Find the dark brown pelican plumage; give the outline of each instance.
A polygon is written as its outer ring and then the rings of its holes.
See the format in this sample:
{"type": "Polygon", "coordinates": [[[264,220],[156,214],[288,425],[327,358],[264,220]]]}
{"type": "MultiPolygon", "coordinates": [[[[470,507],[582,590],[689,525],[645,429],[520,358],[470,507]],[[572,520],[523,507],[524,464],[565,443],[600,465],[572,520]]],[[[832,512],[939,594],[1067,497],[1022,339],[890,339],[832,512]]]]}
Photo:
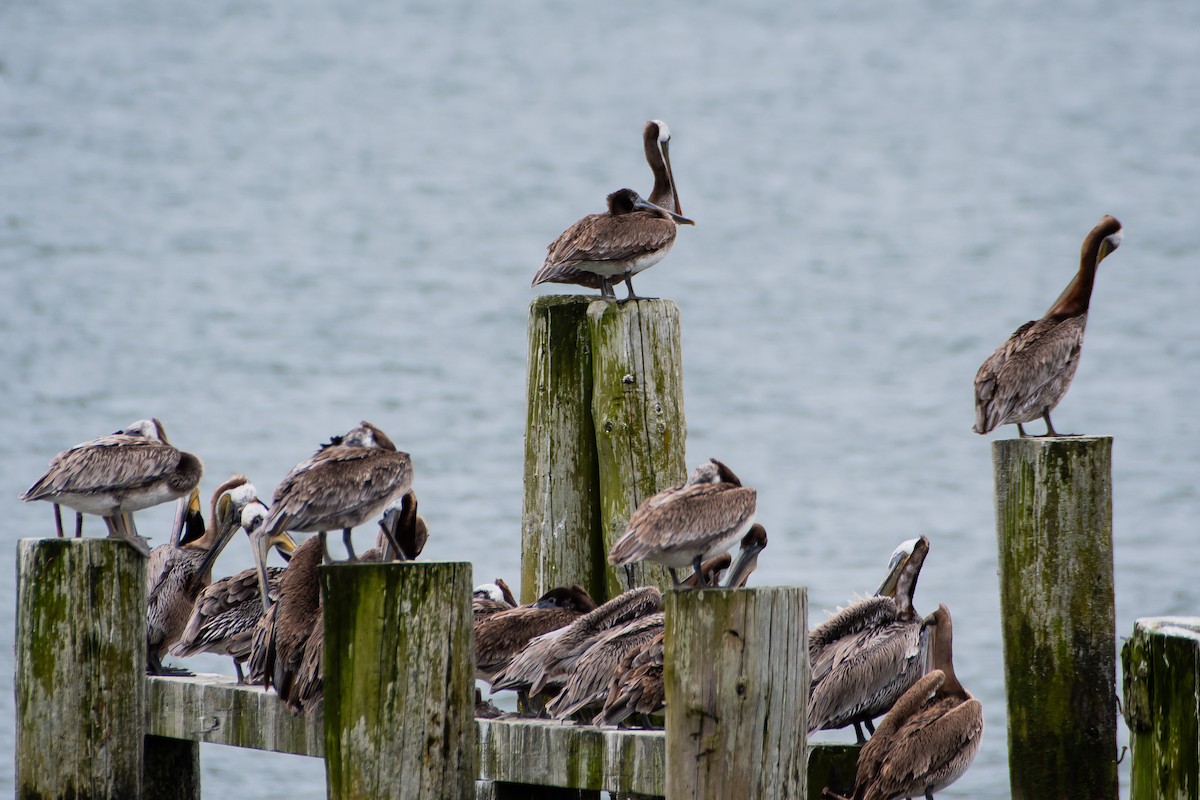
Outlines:
{"type": "MultiPolygon", "coordinates": [[[[233,659],[238,683],[246,681],[241,665],[249,658],[254,630],[263,613],[257,569],[253,567],[208,585],[198,596],[184,630],[170,652],[177,657],[189,657],[204,652],[229,656],[233,659]]],[[[241,513],[241,527],[249,536],[259,527],[266,516],[268,509],[261,501],[254,500],[241,513]]],[[[277,549],[285,558],[289,558],[296,548],[294,540],[284,531],[269,539],[269,544],[277,549]]],[[[268,590],[272,601],[279,599],[279,584],[284,572],[283,567],[267,567],[268,590]]]]}
{"type": "Polygon", "coordinates": [[[318,571],[324,556],[324,547],[318,537],[312,537],[297,548],[278,583],[279,601],[272,603],[255,628],[248,667],[253,680],[260,675],[264,686],[274,686],[279,697],[293,713],[307,713],[321,697],[321,676],[320,647],[310,643],[323,641],[323,620],[318,571]]]}
{"type": "Polygon", "coordinates": [[[607,196],[607,212],[588,215],[563,232],[549,247],[545,262],[533,279],[532,286],[544,283],[570,283],[600,289],[602,297],[615,299],[612,285],[623,278],[629,290],[627,299],[637,299],[631,284],[632,276],[662,260],[674,244],[677,224],[695,224],[691,220],[645,200],[632,189],[621,189],[607,196]]]}
{"type": "MultiPolygon", "coordinates": [[[[78,512],[99,515],[105,519],[110,536],[124,538],[144,555],[149,556],[150,548],[146,540],[137,534],[132,515],[136,511],[180,498],[197,486],[204,469],[200,458],[171,446],[159,419],[137,421],[116,433],[76,445],[58,454],[51,460],[47,472],[19,497],[24,501],[45,500],[57,506],[64,505],[78,512]]],[[[61,537],[61,521],[56,508],[56,526],[61,537]]],[[[76,535],[82,530],[77,518],[76,535]]]]}
{"type": "Polygon", "coordinates": [[[422,552],[428,540],[428,529],[426,521],[418,512],[418,501],[415,492],[410,489],[398,500],[393,501],[384,511],[378,523],[379,530],[375,547],[362,554],[361,559],[365,561],[409,561],[416,560],[422,552]]]}
{"type": "Polygon", "coordinates": [[[160,660],[178,640],[186,628],[198,596],[211,582],[212,565],[239,526],[242,510],[249,502],[257,499],[253,485],[242,475],[235,475],[217,488],[212,497],[209,524],[198,536],[180,534],[195,521],[203,525],[199,510],[199,493],[194,488],[190,497],[179,501],[181,508],[169,543],[155,547],[146,563],[148,596],[147,611],[147,663],[150,674],[167,674],[160,660]]]}
{"type": "MultiPolygon", "coordinates": [[[[928,800],[962,776],[971,764],[980,746],[984,724],[982,705],[958,681],[953,667],[952,622],[948,609],[944,604],[925,620],[931,641],[933,669],[899,698],[872,738],[860,751],[854,791],[850,800],[891,800],[923,796],[928,800]]],[[[824,795],[829,798],[839,798],[826,788],[824,795]]]]}
{"type": "Polygon", "coordinates": [[[755,523],[741,540],[737,558],[729,570],[724,583],[725,588],[744,588],[750,575],[755,571],[759,554],[766,548],[768,541],[765,529],[761,524],[755,523]]]}
{"type": "MultiPolygon", "coordinates": [[[[376,516],[394,500],[403,496],[410,488],[413,472],[409,454],[399,451],[382,430],[364,420],[358,427],[322,446],[312,457],[297,465],[276,488],[269,515],[254,537],[256,562],[262,569],[268,550],[267,539],[281,531],[300,532],[318,532],[323,543],[327,531],[342,529],[344,542],[351,560],[356,560],[350,537],[351,529],[376,516]]],[[[266,592],[265,579],[261,592],[266,592]]]]}
{"type": "Polygon", "coordinates": [[[574,620],[570,625],[529,640],[526,646],[511,659],[511,663],[501,672],[497,672],[491,682],[493,691],[513,690],[536,696],[548,688],[559,689],[574,668],[578,660],[593,642],[604,633],[632,621],[662,610],[663,604],[661,592],[654,586],[629,590],[574,620]]]}
{"type": "Polygon", "coordinates": [[[608,558],[611,564],[626,565],[647,559],[667,566],[678,586],[677,568],[691,565],[700,574],[702,560],[727,550],[748,532],[754,521],[756,510],[756,490],[744,486],[734,473],[715,458],[693,470],[686,484],[663,491],[645,500],[632,515],[624,534],[611,548],[608,558]]]}
{"type": "Polygon", "coordinates": [[[649,716],[665,708],[665,690],[663,678],[664,660],[664,634],[660,632],[641,648],[628,650],[613,675],[603,709],[592,721],[593,725],[619,725],[632,716],[640,716],[643,727],[651,727],[649,716]]]}
{"type": "Polygon", "coordinates": [[[628,653],[642,650],[664,631],[665,615],[660,611],[639,618],[603,633],[594,640],[576,662],[558,695],[546,706],[547,710],[554,718],[565,718],[581,712],[590,707],[600,710],[608,695],[612,678],[628,653]]]}
{"type": "Polygon", "coordinates": [[[645,123],[643,131],[644,150],[646,159],[652,171],[654,178],[653,188],[648,198],[649,202],[682,215],[682,210],[670,163],[669,152],[670,132],[666,123],[661,120],[650,120],[645,123]]]}
{"type": "Polygon", "coordinates": [[[975,432],[985,434],[1004,424],[1016,423],[1021,437],[1026,437],[1022,424],[1042,417],[1047,425],[1046,437],[1058,435],[1051,424],[1050,413],[1066,393],[1077,370],[1095,276],[1099,263],[1119,246],[1124,231],[1118,220],[1107,214],[1083,241],[1079,272],[1042,318],[1024,324],[982,364],[975,377],[975,432]]]}
{"type": "Polygon", "coordinates": [[[547,592],[534,603],[495,613],[480,619],[474,628],[475,639],[476,677],[490,683],[532,639],[568,625],[597,606],[585,589],[577,583],[569,587],[558,587],[547,592]]]}
{"type": "Polygon", "coordinates": [[[811,675],[809,710],[809,735],[821,729],[834,729],[853,724],[859,741],[866,740],[859,725],[872,729],[872,720],[887,711],[899,696],[927,671],[927,642],[923,637],[921,619],[911,604],[919,575],[929,548],[929,540],[923,536],[901,544],[893,554],[887,575],[876,596],[856,601],[814,629],[808,638],[811,675]]]}

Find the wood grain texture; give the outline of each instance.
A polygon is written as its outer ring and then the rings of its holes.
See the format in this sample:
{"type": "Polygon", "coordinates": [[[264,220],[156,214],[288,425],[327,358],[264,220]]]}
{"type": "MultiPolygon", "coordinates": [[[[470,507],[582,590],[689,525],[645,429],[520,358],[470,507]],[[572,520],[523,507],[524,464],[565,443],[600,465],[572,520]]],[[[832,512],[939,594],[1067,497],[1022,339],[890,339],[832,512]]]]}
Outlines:
{"type": "Polygon", "coordinates": [[[274,693],[255,685],[238,685],[233,677],[217,675],[199,675],[192,677],[171,677],[151,676],[147,678],[146,731],[149,735],[322,758],[324,750],[323,716],[320,712],[303,716],[293,715],[274,693]]]}
{"type": "Polygon", "coordinates": [[[1124,710],[1130,733],[1131,780],[1130,800],[1200,800],[1200,617],[1156,617],[1137,619],[1132,637],[1123,646],[1124,710]]]}
{"type": "Polygon", "coordinates": [[[604,571],[605,559],[601,537],[595,431],[592,420],[592,365],[587,310],[594,297],[551,295],[537,297],[530,305],[525,452],[525,470],[522,533],[522,602],[531,603],[551,588],[579,582],[601,603],[605,597],[604,571]]]}
{"type": "MultiPolygon", "coordinates": [[[[685,483],[687,472],[685,456],[686,431],[682,368],[680,315],[678,307],[670,300],[644,299],[622,303],[594,301],[588,310],[591,333],[593,377],[592,406],[599,471],[601,527],[605,554],[624,532],[632,514],[643,500],[662,490],[685,483]]],[[[665,590],[673,585],[664,568],[644,562],[634,567],[636,585],[656,585],[665,590]]],[[[606,564],[607,597],[613,597],[629,588],[624,569],[606,564]]]]}
{"type": "Polygon", "coordinates": [[[16,797],[131,798],[141,797],[144,683],[146,664],[146,594],[145,559],[124,541],[101,539],[22,539],[18,545],[16,665],[16,797]]]}
{"type": "Polygon", "coordinates": [[[481,720],[477,721],[479,734],[480,778],[505,783],[532,784],[614,792],[635,792],[658,795],[663,793],[665,769],[664,733],[660,731],[625,730],[614,728],[598,728],[553,720],[481,720]]]}
{"type": "Polygon", "coordinates": [[[474,796],[477,759],[473,714],[474,702],[471,564],[463,562],[340,563],[320,568],[325,618],[324,679],[324,722],[328,796],[333,800],[368,798],[469,800],[474,796]]]}
{"type": "Polygon", "coordinates": [[[1118,793],[1115,700],[1116,651],[1112,535],[1111,437],[1066,437],[1000,440],[993,443],[993,452],[1008,720],[1010,783],[1014,800],[1054,798],[1116,798],[1118,793]]]}
{"type": "Polygon", "coordinates": [[[750,590],[671,591],[666,594],[665,664],[667,773],[666,800],[719,799],[734,797],[803,800],[805,796],[808,679],[806,590],[801,587],[773,587],[750,590]]]}

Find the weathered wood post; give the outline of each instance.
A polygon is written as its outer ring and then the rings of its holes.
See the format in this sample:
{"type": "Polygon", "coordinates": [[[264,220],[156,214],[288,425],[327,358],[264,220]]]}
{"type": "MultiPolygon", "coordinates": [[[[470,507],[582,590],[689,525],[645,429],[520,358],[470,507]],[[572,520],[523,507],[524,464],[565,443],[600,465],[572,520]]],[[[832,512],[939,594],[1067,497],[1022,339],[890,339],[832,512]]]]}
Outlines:
{"type": "Polygon", "coordinates": [[[829,744],[809,745],[807,765],[807,797],[811,800],[821,800],[823,789],[828,787],[835,792],[848,796],[852,793],[856,776],[858,756],[862,746],[858,744],[829,744]]]}
{"type": "MultiPolygon", "coordinates": [[[[598,301],[589,306],[593,366],[592,403],[599,467],[601,523],[604,555],[624,532],[630,517],[644,499],[664,489],[684,483],[688,474],[685,457],[686,425],[684,413],[680,319],[679,308],[670,300],[647,299],[621,303],[598,301]]],[[[673,584],[663,568],[647,563],[634,565],[635,585],[657,585],[665,590],[673,584]]],[[[613,568],[605,562],[609,598],[630,588],[623,568],[613,568]]]]}
{"type": "Polygon", "coordinates": [[[529,603],[554,586],[582,583],[597,601],[605,599],[605,555],[601,538],[596,440],[592,419],[592,362],[587,310],[594,297],[547,295],[536,298],[530,305],[522,551],[521,600],[529,603]]]}
{"type": "Polygon", "coordinates": [[[668,591],[666,598],[665,672],[666,710],[666,800],[726,800],[731,797],[804,800],[809,669],[807,654],[807,601],[804,587],[771,587],[749,590],[668,591]]]}
{"type": "Polygon", "coordinates": [[[470,562],[409,562],[340,564],[322,567],[320,576],[325,607],[324,674],[324,714],[328,796],[333,800],[368,798],[469,800],[475,796],[475,779],[478,772],[474,716],[473,631],[470,599],[472,574],[470,562]]]}
{"type": "Polygon", "coordinates": [[[1200,617],[1158,617],[1137,619],[1133,635],[1122,649],[1125,718],[1130,731],[1131,779],[1130,800],[1157,800],[1161,798],[1200,799],[1200,617]]]}
{"type": "Polygon", "coordinates": [[[993,443],[1002,620],[1006,682],[1011,793],[1016,800],[1056,798],[1117,799],[1115,666],[1116,654],[1112,542],[1111,437],[1002,439],[993,443]]]}
{"type": "Polygon", "coordinates": [[[145,609],[146,605],[145,559],[125,542],[107,539],[22,539],[18,545],[16,668],[16,797],[21,798],[110,798],[120,800],[142,797],[142,771],[146,653],[145,609]]]}

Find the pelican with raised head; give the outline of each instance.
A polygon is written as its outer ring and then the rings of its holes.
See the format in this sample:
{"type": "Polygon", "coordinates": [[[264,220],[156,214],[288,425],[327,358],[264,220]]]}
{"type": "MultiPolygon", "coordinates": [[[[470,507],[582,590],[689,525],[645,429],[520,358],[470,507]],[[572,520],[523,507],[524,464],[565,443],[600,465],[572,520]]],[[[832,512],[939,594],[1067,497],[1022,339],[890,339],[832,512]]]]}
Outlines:
{"type": "Polygon", "coordinates": [[[365,420],[343,436],[335,436],[311,457],[297,465],[276,487],[269,515],[253,537],[256,564],[260,570],[260,590],[265,602],[269,603],[265,566],[270,538],[282,531],[319,533],[324,556],[328,560],[325,538],[327,531],[341,529],[350,560],[356,560],[351,540],[351,530],[381,512],[387,506],[404,495],[411,486],[413,471],[409,454],[399,451],[383,431],[365,420]]]}
{"type": "Polygon", "coordinates": [[[698,588],[703,588],[702,561],[727,550],[747,533],[753,524],[756,511],[756,491],[744,486],[736,475],[720,461],[712,459],[695,469],[684,485],[665,490],[645,500],[632,515],[624,534],[611,548],[608,559],[614,565],[629,565],[646,559],[668,567],[677,587],[680,583],[675,569],[691,565],[701,577],[698,588]]]}
{"type": "MultiPolygon", "coordinates": [[[[238,683],[246,682],[241,665],[249,658],[254,629],[264,612],[260,592],[257,568],[253,567],[208,585],[197,597],[190,616],[179,640],[170,651],[175,657],[188,657],[204,652],[230,656],[233,660],[238,683]]],[[[249,538],[265,519],[268,509],[257,497],[241,511],[241,527],[249,538]]],[[[289,559],[297,545],[287,532],[279,532],[269,542],[285,559],[289,559]]],[[[269,597],[272,602],[277,601],[280,595],[279,584],[285,569],[281,567],[267,567],[269,597]]]]}
{"type": "MultiPolygon", "coordinates": [[[[180,451],[169,443],[162,423],[156,419],[138,420],[116,433],[76,445],[56,455],[51,461],[47,471],[19,498],[26,501],[44,500],[54,504],[57,532],[62,537],[62,526],[58,506],[67,506],[80,514],[87,513],[104,517],[110,537],[124,538],[147,558],[151,550],[146,540],[138,535],[133,520],[134,512],[180,498],[197,487],[204,467],[195,455],[180,451]]],[[[76,537],[81,534],[81,517],[76,517],[76,537]]]]}
{"type": "Polygon", "coordinates": [[[958,681],[953,665],[952,622],[948,608],[943,604],[924,621],[931,641],[933,669],[899,697],[872,739],[864,745],[859,755],[854,791],[850,798],[844,798],[825,788],[823,796],[832,800],[886,800],[923,796],[928,800],[961,777],[969,767],[980,747],[984,725],[982,706],[958,681]]]}
{"type": "Polygon", "coordinates": [[[912,603],[920,571],[929,549],[929,539],[923,536],[903,543],[893,552],[886,578],[875,596],[856,601],[812,630],[808,638],[811,678],[808,722],[810,735],[821,729],[834,729],[853,724],[859,743],[865,741],[862,724],[873,733],[872,720],[887,711],[899,696],[927,671],[928,643],[922,632],[922,622],[912,603]]]}
{"type": "Polygon", "coordinates": [[[1046,436],[1057,436],[1049,415],[1066,393],[1077,370],[1097,267],[1101,261],[1119,247],[1124,229],[1114,217],[1106,215],[1084,239],[1079,270],[1055,302],[1040,319],[1025,323],[980,366],[975,379],[975,432],[985,434],[1004,424],[1016,423],[1021,438],[1027,437],[1022,424],[1041,418],[1046,422],[1046,436]]]}
{"type": "Polygon", "coordinates": [[[607,195],[607,212],[587,215],[563,232],[549,247],[546,259],[531,284],[565,283],[600,289],[602,298],[616,299],[612,284],[624,279],[629,292],[626,300],[639,299],[632,289],[631,277],[661,261],[674,244],[677,224],[695,224],[692,220],[645,200],[632,189],[624,188],[607,195]]]}

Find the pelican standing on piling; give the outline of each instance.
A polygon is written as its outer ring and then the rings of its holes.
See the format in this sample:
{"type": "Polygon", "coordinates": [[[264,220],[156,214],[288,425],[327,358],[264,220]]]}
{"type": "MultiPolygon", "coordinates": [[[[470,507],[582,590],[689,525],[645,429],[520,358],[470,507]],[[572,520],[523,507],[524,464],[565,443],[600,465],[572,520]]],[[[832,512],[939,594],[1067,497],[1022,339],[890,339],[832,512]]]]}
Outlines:
{"type": "Polygon", "coordinates": [[[1078,273],[1042,318],[1025,323],[981,365],[975,379],[975,432],[985,434],[1004,424],[1016,423],[1020,437],[1027,437],[1022,424],[1041,418],[1046,422],[1047,436],[1058,436],[1051,423],[1050,414],[1066,393],[1077,370],[1097,267],[1101,261],[1119,247],[1123,233],[1122,225],[1114,217],[1106,215],[1084,240],[1078,273]]]}
{"type": "Polygon", "coordinates": [[[701,569],[702,561],[727,550],[747,533],[753,524],[756,511],[756,491],[743,485],[736,475],[720,461],[711,459],[695,469],[685,485],[665,490],[645,500],[633,514],[623,535],[611,548],[608,559],[614,565],[629,565],[637,561],[649,560],[667,566],[674,581],[679,585],[676,569],[690,565],[700,575],[699,588],[704,588],[701,569]]]}
{"type": "MultiPolygon", "coordinates": [[[[952,621],[948,609],[944,604],[924,621],[931,640],[933,669],[899,698],[870,741],[865,744],[859,755],[854,792],[849,800],[891,800],[895,798],[924,796],[928,800],[962,776],[969,767],[981,744],[984,722],[981,704],[958,681],[953,666],[952,621]]],[[[846,800],[826,789],[822,796],[836,800],[846,800]]]]}
{"type": "Polygon", "coordinates": [[[927,671],[928,640],[923,635],[922,622],[912,603],[920,571],[929,549],[929,540],[923,536],[903,543],[893,553],[886,578],[875,596],[857,601],[812,630],[808,639],[811,674],[809,709],[809,735],[821,729],[834,729],[853,724],[859,743],[866,741],[860,725],[873,732],[872,720],[887,711],[899,696],[927,671]]]}
{"type": "MultiPolygon", "coordinates": [[[[63,536],[58,506],[64,505],[76,511],[104,517],[110,537],[124,538],[147,558],[151,550],[146,540],[138,535],[132,517],[134,512],[180,498],[198,486],[204,467],[195,455],[180,451],[169,443],[162,423],[156,419],[140,420],[113,434],[79,444],[56,455],[50,463],[47,472],[19,497],[24,501],[44,500],[54,504],[58,535],[63,536]]],[[[77,517],[76,536],[81,534],[81,517],[77,517]]]]}

